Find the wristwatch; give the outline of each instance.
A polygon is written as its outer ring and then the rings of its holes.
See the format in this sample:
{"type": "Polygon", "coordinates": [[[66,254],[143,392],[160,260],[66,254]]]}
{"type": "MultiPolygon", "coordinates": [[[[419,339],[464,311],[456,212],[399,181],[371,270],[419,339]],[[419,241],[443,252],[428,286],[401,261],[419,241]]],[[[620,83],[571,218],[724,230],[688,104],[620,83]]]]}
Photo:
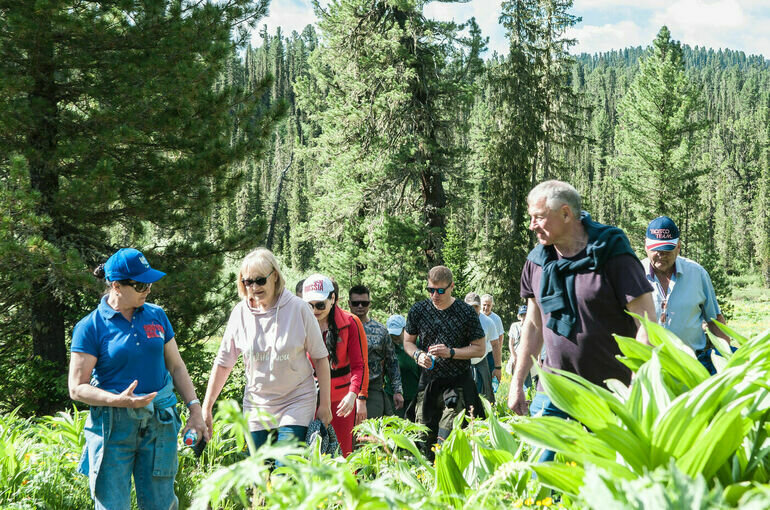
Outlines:
{"type": "Polygon", "coordinates": [[[455,355],[455,350],[454,348],[450,348],[450,350],[449,359],[453,359],[455,355]]]}
{"type": "Polygon", "coordinates": [[[360,395],[356,398],[359,400],[367,401],[367,397],[362,395],[360,395]]]}
{"type": "Polygon", "coordinates": [[[188,409],[193,405],[197,404],[201,404],[200,400],[196,398],[185,404],[188,409]]]}

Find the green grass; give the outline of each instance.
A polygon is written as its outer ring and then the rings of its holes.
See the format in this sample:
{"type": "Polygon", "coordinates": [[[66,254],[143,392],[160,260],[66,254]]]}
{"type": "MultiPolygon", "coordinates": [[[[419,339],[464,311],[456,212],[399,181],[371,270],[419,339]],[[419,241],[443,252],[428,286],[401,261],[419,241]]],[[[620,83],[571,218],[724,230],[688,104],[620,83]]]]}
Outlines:
{"type": "Polygon", "coordinates": [[[770,329],[770,290],[761,286],[761,282],[759,278],[740,277],[733,281],[733,291],[730,301],[734,307],[729,326],[735,330],[750,338],[765,331],[770,329]]]}

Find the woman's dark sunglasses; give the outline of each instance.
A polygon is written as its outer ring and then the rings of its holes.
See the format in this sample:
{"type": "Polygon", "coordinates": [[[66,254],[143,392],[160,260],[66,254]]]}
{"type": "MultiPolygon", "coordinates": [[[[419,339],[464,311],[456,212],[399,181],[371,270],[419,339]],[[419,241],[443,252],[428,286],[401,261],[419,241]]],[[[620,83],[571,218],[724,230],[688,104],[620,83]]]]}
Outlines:
{"type": "Polygon", "coordinates": [[[367,307],[370,305],[370,301],[351,301],[350,304],[355,307],[367,307]]]}
{"type": "Polygon", "coordinates": [[[267,282],[268,277],[272,274],[274,270],[272,270],[267,276],[254,278],[255,279],[242,279],[242,283],[243,283],[245,287],[249,287],[253,285],[264,286],[267,282]]]}
{"type": "Polygon", "coordinates": [[[153,283],[138,282],[133,280],[120,280],[120,284],[130,286],[134,288],[137,293],[143,293],[150,289],[153,283]]]}
{"type": "Polygon", "coordinates": [[[440,288],[426,287],[426,289],[431,295],[436,292],[440,295],[444,294],[448,288],[440,288]]]}
{"type": "Polygon", "coordinates": [[[314,308],[320,311],[325,310],[326,306],[326,302],[324,301],[321,301],[313,303],[308,301],[308,305],[312,308],[314,308]]]}

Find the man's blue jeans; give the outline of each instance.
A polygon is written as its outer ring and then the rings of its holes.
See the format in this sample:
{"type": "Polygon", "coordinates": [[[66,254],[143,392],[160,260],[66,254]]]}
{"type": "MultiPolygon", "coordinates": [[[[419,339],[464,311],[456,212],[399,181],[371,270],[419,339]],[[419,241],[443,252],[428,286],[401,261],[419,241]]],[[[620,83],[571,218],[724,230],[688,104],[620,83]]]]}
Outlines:
{"type": "MultiPolygon", "coordinates": [[[[720,356],[722,355],[716,349],[712,348],[708,348],[704,349],[695,351],[698,360],[708,371],[712,375],[716,375],[716,370],[713,364],[711,357],[711,353],[713,352],[720,356]]],[[[729,346],[734,353],[737,349],[737,348],[733,346],[729,346]]]]}
{"type": "MultiPolygon", "coordinates": [[[[532,401],[529,407],[531,417],[537,415],[546,416],[553,416],[565,419],[569,419],[569,415],[558,408],[554,405],[546,393],[538,392],[532,401]]],[[[555,452],[546,449],[537,462],[545,462],[554,460],[555,452]]]]}

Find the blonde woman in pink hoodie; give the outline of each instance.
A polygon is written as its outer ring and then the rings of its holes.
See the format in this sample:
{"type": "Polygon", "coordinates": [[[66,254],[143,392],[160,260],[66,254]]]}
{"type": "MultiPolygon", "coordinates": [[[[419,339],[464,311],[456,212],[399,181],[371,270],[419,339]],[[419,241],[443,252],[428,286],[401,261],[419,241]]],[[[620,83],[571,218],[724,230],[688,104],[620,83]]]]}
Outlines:
{"type": "Polygon", "coordinates": [[[274,415],[278,423],[264,423],[255,417],[249,419],[251,433],[257,447],[265,443],[272,433],[278,441],[294,438],[304,442],[308,425],[316,415],[327,426],[332,418],[330,398],[330,371],[327,350],[317,321],[307,304],[285,288],[285,281],[275,256],[266,248],[259,248],[248,254],[241,263],[237,284],[241,300],[232,311],[211,372],[203,405],[204,422],[211,434],[213,407],[239,355],[243,355],[246,379],[243,406],[245,414],[257,409],[274,415]],[[312,368],[309,358],[313,360],[320,390],[316,412],[317,397],[312,368]]]}

